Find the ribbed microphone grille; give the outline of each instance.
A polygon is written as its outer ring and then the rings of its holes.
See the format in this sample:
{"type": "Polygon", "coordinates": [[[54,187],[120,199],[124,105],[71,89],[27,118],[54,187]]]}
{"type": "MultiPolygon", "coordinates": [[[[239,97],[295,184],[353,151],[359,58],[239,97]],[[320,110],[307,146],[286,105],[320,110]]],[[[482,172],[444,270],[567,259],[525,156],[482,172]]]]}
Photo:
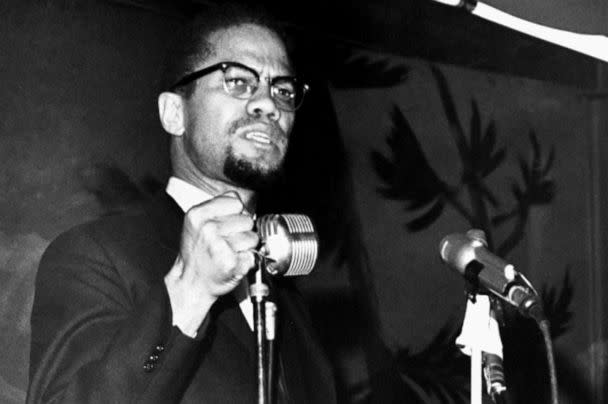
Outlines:
{"type": "Polygon", "coordinates": [[[290,234],[292,235],[292,255],[289,267],[285,274],[287,276],[307,275],[311,272],[317,259],[318,251],[318,243],[315,231],[311,221],[307,216],[294,214],[281,215],[284,219],[290,234]]]}
{"type": "Polygon", "coordinates": [[[291,234],[300,233],[314,233],[314,229],[311,221],[309,217],[304,215],[296,214],[284,214],[279,216],[281,216],[285,219],[288,229],[291,234]]]}

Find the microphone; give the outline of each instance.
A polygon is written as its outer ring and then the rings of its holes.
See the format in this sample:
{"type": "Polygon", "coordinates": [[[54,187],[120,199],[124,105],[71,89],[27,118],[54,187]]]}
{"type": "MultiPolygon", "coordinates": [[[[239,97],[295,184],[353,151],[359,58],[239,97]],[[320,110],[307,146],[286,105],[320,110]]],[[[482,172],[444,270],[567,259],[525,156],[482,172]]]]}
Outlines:
{"type": "Polygon", "coordinates": [[[523,314],[534,319],[539,322],[544,319],[541,302],[532,287],[521,281],[526,279],[515,270],[514,266],[501,259],[487,250],[485,242],[481,237],[477,237],[479,230],[472,230],[465,234],[451,234],[445,237],[440,243],[440,253],[442,260],[472,283],[473,287],[481,286],[495,295],[513,305],[523,314]]]}
{"type": "Polygon", "coordinates": [[[318,255],[318,239],[312,223],[308,216],[297,214],[269,214],[258,218],[256,222],[257,230],[261,243],[260,253],[266,260],[266,269],[271,275],[284,276],[292,276],[307,275],[312,271],[318,255]]]}

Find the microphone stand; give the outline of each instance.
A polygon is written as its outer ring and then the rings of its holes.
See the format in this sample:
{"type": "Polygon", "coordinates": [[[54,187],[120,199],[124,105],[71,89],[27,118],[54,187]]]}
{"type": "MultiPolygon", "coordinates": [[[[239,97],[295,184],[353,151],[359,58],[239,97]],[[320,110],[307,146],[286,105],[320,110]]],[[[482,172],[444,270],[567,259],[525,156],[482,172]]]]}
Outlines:
{"type": "MultiPolygon", "coordinates": [[[[273,403],[273,393],[276,389],[273,383],[274,362],[274,346],[276,322],[276,304],[265,299],[269,294],[269,288],[264,282],[264,276],[275,275],[294,276],[308,274],[312,269],[316,260],[318,251],[318,240],[312,224],[309,218],[303,215],[291,214],[285,214],[279,215],[274,214],[263,216],[256,220],[257,230],[260,236],[261,245],[257,255],[255,281],[250,288],[250,294],[254,308],[254,316],[257,345],[258,367],[258,404],[273,403]]],[[[278,392],[286,392],[279,376],[278,392]]]]}
{"type": "MultiPolygon", "coordinates": [[[[487,341],[484,342],[490,345],[484,347],[481,341],[477,341],[473,347],[472,360],[471,364],[478,367],[477,372],[483,371],[485,378],[487,392],[490,396],[495,404],[506,404],[507,390],[502,362],[502,343],[498,323],[497,314],[501,315],[502,321],[502,313],[500,304],[495,298],[487,296],[487,308],[484,304],[484,311],[479,313],[476,319],[475,327],[479,327],[487,341]]],[[[468,294],[472,299],[473,304],[480,297],[479,290],[479,281],[475,274],[474,267],[472,271],[467,274],[467,280],[468,294]]],[[[487,240],[485,234],[482,230],[472,229],[466,234],[470,237],[482,243],[487,246],[487,240]]],[[[469,1],[476,4],[476,0],[469,1]]],[[[474,376],[480,377],[479,373],[474,376]]],[[[473,368],[471,374],[473,377],[473,368]]],[[[473,381],[471,386],[473,389],[473,381]]]]}
{"type": "MultiPolygon", "coordinates": [[[[495,320],[491,314],[489,296],[477,294],[470,296],[470,300],[467,306],[464,322],[461,333],[456,342],[463,352],[471,357],[470,378],[470,404],[482,404],[482,369],[485,370],[487,389],[493,401],[497,404],[504,404],[506,399],[503,393],[507,392],[504,384],[498,385],[498,375],[502,375],[501,360],[499,356],[502,352],[502,344],[495,320]]],[[[504,382],[504,377],[500,380],[504,382]]]]}
{"type": "Polygon", "coordinates": [[[263,274],[264,274],[263,267],[265,267],[266,258],[261,255],[257,261],[257,267],[255,273],[255,282],[250,285],[250,294],[254,310],[254,327],[256,335],[257,351],[257,369],[258,391],[258,404],[266,404],[269,396],[269,383],[267,370],[268,368],[268,359],[266,349],[266,336],[265,311],[264,309],[266,298],[269,294],[269,289],[268,285],[264,283],[263,274]]]}

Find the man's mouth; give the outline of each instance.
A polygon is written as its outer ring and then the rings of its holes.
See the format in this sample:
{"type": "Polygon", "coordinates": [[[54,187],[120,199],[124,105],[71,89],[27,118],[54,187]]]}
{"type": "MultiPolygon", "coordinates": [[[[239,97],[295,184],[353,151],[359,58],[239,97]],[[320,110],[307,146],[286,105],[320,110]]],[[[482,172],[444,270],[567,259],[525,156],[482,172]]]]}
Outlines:
{"type": "Polygon", "coordinates": [[[271,137],[267,134],[263,132],[255,131],[250,131],[245,134],[245,138],[265,145],[270,145],[271,143],[271,137]]]}

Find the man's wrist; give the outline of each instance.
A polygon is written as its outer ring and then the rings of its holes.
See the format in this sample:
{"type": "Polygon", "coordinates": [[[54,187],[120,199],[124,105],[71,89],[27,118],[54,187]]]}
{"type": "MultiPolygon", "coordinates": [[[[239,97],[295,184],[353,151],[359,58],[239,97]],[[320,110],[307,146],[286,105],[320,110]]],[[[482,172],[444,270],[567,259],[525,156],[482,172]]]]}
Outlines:
{"type": "Polygon", "coordinates": [[[198,330],[200,326],[200,324],[196,325],[197,324],[191,324],[181,325],[174,322],[172,325],[178,328],[182,334],[192,339],[196,338],[198,334],[198,330]]]}
{"type": "Polygon", "coordinates": [[[183,334],[191,338],[196,338],[199,328],[204,321],[209,311],[211,304],[204,304],[194,307],[184,308],[174,307],[172,302],[172,326],[176,326],[183,334]]]}
{"type": "Polygon", "coordinates": [[[182,285],[178,285],[174,280],[170,280],[165,277],[165,284],[169,298],[169,302],[171,307],[172,321],[172,326],[176,326],[183,334],[191,338],[196,338],[199,328],[205,319],[215,299],[211,298],[198,297],[193,297],[191,291],[186,291],[182,285]]]}

